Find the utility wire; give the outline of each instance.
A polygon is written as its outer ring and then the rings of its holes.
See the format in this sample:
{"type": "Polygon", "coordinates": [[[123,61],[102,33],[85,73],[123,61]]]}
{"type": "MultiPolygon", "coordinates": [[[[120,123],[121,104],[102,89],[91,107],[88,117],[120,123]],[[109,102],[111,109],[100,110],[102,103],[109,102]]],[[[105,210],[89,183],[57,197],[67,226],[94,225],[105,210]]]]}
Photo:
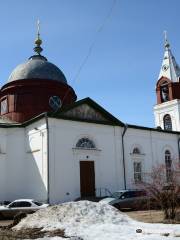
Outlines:
{"type": "MultiPolygon", "coordinates": [[[[97,40],[98,36],[103,30],[106,24],[110,18],[112,14],[114,9],[117,2],[117,0],[112,0],[112,3],[110,8],[102,23],[97,30],[95,34],[95,35],[94,39],[90,45],[87,53],[85,57],[79,67],[77,72],[73,78],[72,83],[72,85],[74,85],[83,68],[87,62],[87,61],[89,58],[91,54],[97,40]]],[[[62,105],[64,101],[68,94],[70,90],[69,88],[63,98],[62,103],[62,105]]]]}

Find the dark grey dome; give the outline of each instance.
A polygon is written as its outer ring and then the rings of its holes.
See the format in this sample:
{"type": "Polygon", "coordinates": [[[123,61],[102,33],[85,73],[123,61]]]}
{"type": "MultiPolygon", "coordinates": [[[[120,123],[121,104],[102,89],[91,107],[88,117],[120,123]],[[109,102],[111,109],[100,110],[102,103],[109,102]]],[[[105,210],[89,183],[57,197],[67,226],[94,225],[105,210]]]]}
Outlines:
{"type": "Polygon", "coordinates": [[[67,81],[64,75],[60,69],[52,63],[48,62],[46,58],[40,55],[35,55],[31,57],[30,57],[28,61],[24,63],[17,66],[13,71],[9,77],[8,82],[17,81],[15,80],[32,79],[44,79],[55,80],[63,83],[67,83],[67,81]]]}

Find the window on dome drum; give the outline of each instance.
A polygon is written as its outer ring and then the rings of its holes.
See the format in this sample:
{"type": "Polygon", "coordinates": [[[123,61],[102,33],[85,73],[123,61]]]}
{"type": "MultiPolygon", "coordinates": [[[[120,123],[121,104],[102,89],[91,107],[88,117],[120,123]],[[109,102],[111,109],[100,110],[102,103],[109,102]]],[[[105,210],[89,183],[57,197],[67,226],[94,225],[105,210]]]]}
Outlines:
{"type": "Polygon", "coordinates": [[[162,83],[160,88],[161,90],[161,101],[164,102],[169,101],[169,94],[168,81],[167,83],[166,81],[162,83]]]}
{"type": "Polygon", "coordinates": [[[140,154],[141,153],[139,148],[135,147],[133,150],[133,154],[140,154]]]}
{"type": "Polygon", "coordinates": [[[165,153],[165,160],[166,174],[166,178],[167,182],[171,182],[172,176],[172,168],[171,170],[172,166],[172,163],[171,154],[169,150],[166,150],[165,153]]]}
{"type": "Polygon", "coordinates": [[[7,98],[6,98],[2,100],[1,103],[1,115],[2,115],[8,112],[8,107],[7,98]]]}
{"type": "Polygon", "coordinates": [[[164,125],[164,130],[167,130],[172,131],[172,123],[171,118],[169,114],[166,114],[163,119],[164,125]]]}
{"type": "Polygon", "coordinates": [[[76,145],[76,148],[93,149],[96,149],[96,147],[93,141],[87,138],[82,138],[79,140],[78,141],[76,145]]]}
{"type": "Polygon", "coordinates": [[[141,162],[135,162],[133,163],[134,167],[134,182],[137,183],[141,182],[142,180],[142,169],[141,162]]]}

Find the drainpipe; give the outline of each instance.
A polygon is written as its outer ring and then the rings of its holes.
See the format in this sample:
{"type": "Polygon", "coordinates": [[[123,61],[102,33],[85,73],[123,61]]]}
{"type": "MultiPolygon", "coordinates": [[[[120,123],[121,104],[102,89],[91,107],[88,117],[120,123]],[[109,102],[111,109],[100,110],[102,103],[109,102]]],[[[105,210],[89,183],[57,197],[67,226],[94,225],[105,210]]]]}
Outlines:
{"type": "Polygon", "coordinates": [[[180,161],[180,137],[178,140],[178,146],[179,158],[179,163],[180,161]]]}
{"type": "Polygon", "coordinates": [[[45,114],[46,127],[47,133],[47,203],[50,203],[50,175],[49,170],[50,166],[49,159],[49,125],[47,111],[45,114]]]}
{"type": "Polygon", "coordinates": [[[124,136],[127,130],[128,126],[126,123],[124,126],[124,129],[122,135],[122,149],[123,163],[123,167],[124,181],[124,188],[126,191],[126,170],[125,161],[125,157],[124,142],[124,136]]]}

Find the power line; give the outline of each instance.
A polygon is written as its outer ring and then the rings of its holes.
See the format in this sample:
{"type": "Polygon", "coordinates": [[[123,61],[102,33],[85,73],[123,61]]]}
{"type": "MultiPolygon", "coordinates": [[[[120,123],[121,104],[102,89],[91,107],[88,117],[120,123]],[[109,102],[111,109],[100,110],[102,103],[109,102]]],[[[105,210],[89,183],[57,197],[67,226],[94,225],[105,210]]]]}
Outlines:
{"type": "MultiPolygon", "coordinates": [[[[77,71],[77,72],[73,78],[72,83],[72,85],[74,85],[83,68],[87,62],[87,61],[91,54],[97,40],[98,36],[103,30],[106,24],[110,18],[113,12],[115,6],[117,2],[117,0],[113,0],[109,10],[102,23],[97,30],[95,34],[95,36],[93,40],[88,49],[87,53],[79,67],[77,71]]],[[[71,89],[68,89],[62,101],[62,103],[63,103],[68,94],[70,90],[71,89]]]]}

